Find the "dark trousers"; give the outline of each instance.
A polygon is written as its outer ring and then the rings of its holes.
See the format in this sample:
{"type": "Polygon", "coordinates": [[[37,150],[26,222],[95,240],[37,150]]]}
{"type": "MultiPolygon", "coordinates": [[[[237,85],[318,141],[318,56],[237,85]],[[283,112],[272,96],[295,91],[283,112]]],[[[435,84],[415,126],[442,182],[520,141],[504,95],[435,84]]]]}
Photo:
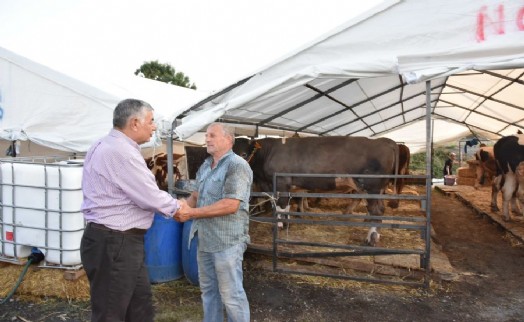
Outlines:
{"type": "Polygon", "coordinates": [[[146,266],[144,262],[144,235],[140,233],[119,232],[95,227],[89,223],[84,232],[81,242],[81,258],[83,266],[89,280],[90,286],[91,305],[92,313],[91,321],[96,322],[122,321],[133,322],[144,322],[153,321],[154,317],[151,288],[146,266]]]}

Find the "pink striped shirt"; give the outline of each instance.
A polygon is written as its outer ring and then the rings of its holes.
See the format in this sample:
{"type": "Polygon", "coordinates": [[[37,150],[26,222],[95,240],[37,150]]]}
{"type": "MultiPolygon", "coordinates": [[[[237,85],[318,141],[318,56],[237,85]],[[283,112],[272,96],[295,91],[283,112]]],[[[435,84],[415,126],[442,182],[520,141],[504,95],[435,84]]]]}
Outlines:
{"type": "Polygon", "coordinates": [[[152,225],[154,212],[164,213],[167,217],[171,217],[178,207],[178,201],[172,197],[166,192],[159,189],[153,175],[146,165],[137,143],[118,130],[112,129],[108,135],[95,143],[87,153],[83,169],[82,188],[84,197],[81,209],[87,222],[99,223],[115,230],[127,230],[133,228],[147,229],[152,225]]]}

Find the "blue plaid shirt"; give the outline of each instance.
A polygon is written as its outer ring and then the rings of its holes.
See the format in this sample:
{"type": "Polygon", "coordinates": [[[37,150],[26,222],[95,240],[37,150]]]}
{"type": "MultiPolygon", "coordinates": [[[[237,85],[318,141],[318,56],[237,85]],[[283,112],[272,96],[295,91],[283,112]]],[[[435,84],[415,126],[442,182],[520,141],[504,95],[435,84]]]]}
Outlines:
{"type": "Polygon", "coordinates": [[[213,160],[212,157],[208,157],[198,171],[196,176],[198,196],[197,207],[201,207],[210,205],[224,198],[241,200],[239,208],[235,213],[228,215],[209,218],[200,218],[194,220],[190,234],[189,243],[196,232],[198,232],[198,244],[199,250],[207,252],[219,252],[231,247],[240,243],[250,243],[249,232],[249,200],[253,175],[249,164],[242,158],[234,153],[230,149],[219,161],[216,167],[212,170],[211,165],[213,160]]]}

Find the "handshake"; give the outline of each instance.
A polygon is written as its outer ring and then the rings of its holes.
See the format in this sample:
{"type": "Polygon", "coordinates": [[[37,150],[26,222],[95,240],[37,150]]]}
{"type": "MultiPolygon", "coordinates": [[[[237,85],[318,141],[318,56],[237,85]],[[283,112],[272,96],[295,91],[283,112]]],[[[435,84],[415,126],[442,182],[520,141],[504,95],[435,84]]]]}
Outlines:
{"type": "Polygon", "coordinates": [[[179,199],[178,201],[180,208],[174,213],[173,218],[177,221],[182,223],[192,219],[192,211],[195,209],[190,207],[185,199],[179,199]]]}

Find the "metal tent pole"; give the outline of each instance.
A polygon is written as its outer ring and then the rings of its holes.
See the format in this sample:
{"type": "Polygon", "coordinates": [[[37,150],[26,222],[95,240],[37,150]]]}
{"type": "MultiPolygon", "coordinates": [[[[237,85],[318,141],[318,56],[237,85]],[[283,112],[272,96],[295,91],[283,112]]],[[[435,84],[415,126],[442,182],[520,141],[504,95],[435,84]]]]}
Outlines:
{"type": "Polygon", "coordinates": [[[171,130],[168,137],[167,148],[167,161],[168,189],[168,193],[173,196],[174,188],[174,184],[173,175],[174,177],[173,166],[174,162],[173,157],[173,134],[176,120],[173,120],[172,124],[171,125],[171,130]]]}
{"type": "Polygon", "coordinates": [[[431,107],[431,82],[426,80],[426,210],[426,229],[425,233],[426,249],[426,256],[424,265],[425,269],[425,279],[424,283],[426,288],[429,288],[430,276],[430,258],[431,234],[430,236],[431,228],[431,198],[432,172],[432,163],[431,144],[432,140],[431,107]]]}

